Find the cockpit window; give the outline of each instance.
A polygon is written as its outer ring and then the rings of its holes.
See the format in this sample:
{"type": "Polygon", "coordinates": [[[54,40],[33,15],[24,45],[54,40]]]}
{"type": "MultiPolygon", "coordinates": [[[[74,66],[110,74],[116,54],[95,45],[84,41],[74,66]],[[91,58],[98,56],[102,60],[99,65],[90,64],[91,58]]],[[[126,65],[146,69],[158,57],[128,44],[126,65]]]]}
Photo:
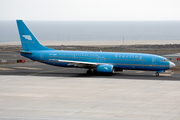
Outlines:
{"type": "Polygon", "coordinates": [[[169,60],[165,59],[161,59],[161,61],[162,61],[164,62],[169,60]]]}

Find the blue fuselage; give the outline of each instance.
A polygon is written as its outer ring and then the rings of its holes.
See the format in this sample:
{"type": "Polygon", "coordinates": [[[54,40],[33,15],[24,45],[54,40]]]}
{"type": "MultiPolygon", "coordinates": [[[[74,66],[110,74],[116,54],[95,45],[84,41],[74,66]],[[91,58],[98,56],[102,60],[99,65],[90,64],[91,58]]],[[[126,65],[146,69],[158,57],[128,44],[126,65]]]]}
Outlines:
{"type": "Polygon", "coordinates": [[[52,50],[44,50],[40,51],[32,51],[31,50],[32,54],[21,53],[21,55],[31,59],[34,60],[42,62],[48,64],[57,66],[70,67],[75,67],[73,66],[72,66],[67,63],[55,62],[58,60],[64,60],[79,61],[84,62],[99,63],[110,64],[114,66],[115,70],[129,69],[132,70],[148,70],[157,71],[166,70],[170,68],[170,62],[165,58],[161,56],[151,54],[133,53],[127,53],[107,52],[95,52],[75,51],[70,51],[52,50]]]}

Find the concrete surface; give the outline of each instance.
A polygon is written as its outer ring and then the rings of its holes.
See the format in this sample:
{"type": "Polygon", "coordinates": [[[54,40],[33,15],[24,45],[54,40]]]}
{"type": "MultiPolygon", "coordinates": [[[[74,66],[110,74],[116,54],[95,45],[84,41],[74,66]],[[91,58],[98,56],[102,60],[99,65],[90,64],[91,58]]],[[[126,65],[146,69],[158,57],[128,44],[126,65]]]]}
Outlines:
{"type": "Polygon", "coordinates": [[[154,120],[180,120],[180,81],[164,80],[158,80],[154,79],[150,80],[126,79],[97,78],[65,77],[52,77],[32,76],[28,76],[0,75],[0,119],[13,120],[81,120],[154,120]]]}

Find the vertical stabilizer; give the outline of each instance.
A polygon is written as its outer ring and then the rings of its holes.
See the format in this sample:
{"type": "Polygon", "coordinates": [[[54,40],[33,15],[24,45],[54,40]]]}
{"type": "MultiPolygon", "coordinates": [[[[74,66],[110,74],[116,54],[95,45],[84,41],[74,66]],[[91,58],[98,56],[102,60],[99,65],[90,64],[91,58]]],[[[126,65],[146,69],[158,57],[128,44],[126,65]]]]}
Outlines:
{"type": "Polygon", "coordinates": [[[33,34],[22,20],[16,20],[19,32],[19,34],[21,41],[22,47],[24,51],[39,50],[51,50],[53,49],[44,46],[40,44],[38,40],[37,39],[33,34]]]}

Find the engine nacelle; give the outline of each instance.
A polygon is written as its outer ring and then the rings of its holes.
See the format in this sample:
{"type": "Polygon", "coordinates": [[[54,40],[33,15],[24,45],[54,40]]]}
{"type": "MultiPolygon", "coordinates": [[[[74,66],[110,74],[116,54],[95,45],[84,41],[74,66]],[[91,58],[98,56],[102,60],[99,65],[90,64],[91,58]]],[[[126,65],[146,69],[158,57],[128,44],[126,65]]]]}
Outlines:
{"type": "Polygon", "coordinates": [[[98,65],[96,69],[98,71],[96,72],[107,73],[114,73],[114,67],[115,66],[106,64],[104,65],[98,65]]]}

